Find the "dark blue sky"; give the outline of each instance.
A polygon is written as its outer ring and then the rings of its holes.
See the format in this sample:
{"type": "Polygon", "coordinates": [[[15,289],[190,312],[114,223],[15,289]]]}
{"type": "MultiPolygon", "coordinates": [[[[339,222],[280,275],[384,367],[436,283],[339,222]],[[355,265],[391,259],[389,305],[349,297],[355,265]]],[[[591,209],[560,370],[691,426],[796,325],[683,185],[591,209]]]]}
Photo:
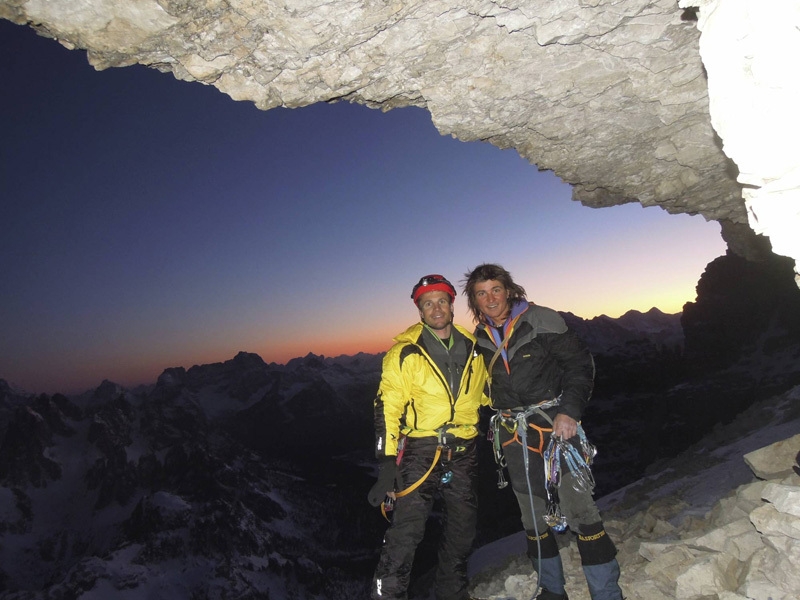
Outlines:
{"type": "MultiPolygon", "coordinates": [[[[717,224],[636,204],[598,210],[570,201],[571,188],[549,172],[540,172],[512,151],[440,136],[423,109],[399,109],[384,113],[349,103],[262,111],[201,84],[183,82],[142,66],[95,72],[83,51],[70,51],[29,29],[0,20],[0,75],[4,83],[0,145],[0,286],[0,377],[31,392],[76,391],[97,385],[104,377],[126,385],[152,382],[164,368],[227,360],[241,349],[278,363],[310,352],[329,355],[384,351],[395,334],[418,318],[408,293],[419,276],[438,271],[456,282],[479,262],[499,262],[511,270],[536,302],[589,318],[601,314],[618,316],[630,308],[676,312],[694,297],[694,287],[707,262],[725,252],[717,224]]],[[[458,299],[457,321],[471,328],[464,300],[458,299]]]]}

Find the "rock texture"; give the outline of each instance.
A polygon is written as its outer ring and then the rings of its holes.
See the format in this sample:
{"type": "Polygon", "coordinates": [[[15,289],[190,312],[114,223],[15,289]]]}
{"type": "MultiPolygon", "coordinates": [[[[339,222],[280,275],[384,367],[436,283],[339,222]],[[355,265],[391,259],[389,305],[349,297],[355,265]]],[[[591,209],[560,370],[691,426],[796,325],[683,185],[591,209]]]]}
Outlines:
{"type": "MultiPolygon", "coordinates": [[[[680,502],[656,503],[645,513],[637,515],[639,531],[638,550],[626,542],[620,560],[627,563],[623,583],[629,598],[653,600],[660,598],[694,599],[712,597],[728,600],[772,598],[790,600],[796,598],[800,585],[800,477],[791,471],[800,445],[800,434],[745,455],[746,463],[771,464],[774,472],[752,470],[759,479],[741,486],[719,501],[709,513],[677,522],[670,519],[682,508],[680,502]],[[642,574],[652,575],[649,581],[642,574]]],[[[632,525],[628,520],[609,524],[630,531],[632,525]]]]}
{"type": "MultiPolygon", "coordinates": [[[[792,110],[800,93],[797,70],[791,64],[800,46],[797,3],[775,2],[764,6],[743,0],[494,0],[280,0],[276,2],[144,0],[120,3],[107,0],[0,0],[0,17],[31,25],[69,48],[84,48],[96,69],[141,63],[187,80],[212,85],[236,100],[253,101],[259,108],[294,107],[320,102],[350,101],[385,110],[407,106],[427,108],[438,131],[465,141],[487,141],[501,148],[512,148],[541,169],[549,169],[574,186],[574,198],[589,206],[600,207],[635,201],[647,206],[658,205],[672,213],[698,214],[731,225],[748,223],[754,231],[769,235],[776,252],[797,258],[800,253],[790,232],[798,225],[800,162],[796,141],[800,125],[792,110]],[[749,186],[743,202],[742,185],[749,186]]],[[[754,241],[751,228],[727,227],[725,240],[744,248],[754,241]]]]}

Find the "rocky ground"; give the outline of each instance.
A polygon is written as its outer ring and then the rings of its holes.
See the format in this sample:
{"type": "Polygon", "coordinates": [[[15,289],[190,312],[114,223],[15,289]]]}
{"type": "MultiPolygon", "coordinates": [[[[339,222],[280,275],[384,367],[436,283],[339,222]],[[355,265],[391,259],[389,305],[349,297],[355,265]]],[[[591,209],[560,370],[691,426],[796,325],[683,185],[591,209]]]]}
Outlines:
{"type": "MultiPolygon", "coordinates": [[[[646,477],[599,500],[609,532],[617,542],[622,573],[621,585],[628,600],[704,599],[733,600],[797,600],[800,585],[800,432],[800,387],[753,405],[730,424],[716,428],[713,433],[678,456],[654,465],[646,477]]],[[[473,557],[473,592],[476,597],[497,600],[526,600],[534,596],[537,581],[524,554],[524,542],[519,534],[484,547],[473,557]]],[[[568,532],[561,537],[561,553],[567,575],[567,590],[572,600],[590,600],[588,590],[581,573],[577,547],[568,532]]]]}

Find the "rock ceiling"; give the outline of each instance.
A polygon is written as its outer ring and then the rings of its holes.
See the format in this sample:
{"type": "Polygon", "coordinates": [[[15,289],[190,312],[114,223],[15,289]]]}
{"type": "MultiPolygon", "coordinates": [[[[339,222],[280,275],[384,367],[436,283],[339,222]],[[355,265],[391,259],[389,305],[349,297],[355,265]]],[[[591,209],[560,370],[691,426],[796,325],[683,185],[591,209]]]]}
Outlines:
{"type": "MultiPolygon", "coordinates": [[[[759,167],[741,174],[747,143],[740,143],[738,153],[727,150],[728,139],[737,140],[736,119],[747,106],[736,106],[730,119],[721,107],[716,121],[712,117],[714,81],[728,63],[713,63],[714,51],[723,51],[726,40],[714,32],[712,17],[723,4],[749,4],[737,0],[631,0],[209,0],[198,2],[183,0],[27,0],[0,0],[0,17],[31,26],[71,48],[86,48],[90,63],[99,69],[142,63],[185,80],[210,84],[237,100],[252,101],[260,108],[297,107],[318,102],[350,101],[385,110],[408,106],[426,108],[439,132],[462,140],[487,142],[501,148],[512,148],[538,168],[551,170],[574,187],[573,198],[593,208],[633,202],[720,221],[728,244],[744,253],[753,234],[756,219],[743,198],[743,188],[762,186],[776,177],[759,180],[759,167]]],[[[726,30],[740,42],[750,14],[742,7],[726,30]]],[[[718,85],[722,104],[732,89],[718,85]]],[[[797,173],[798,159],[780,174],[797,173]]],[[[734,81],[734,95],[749,84],[734,81]]]]}

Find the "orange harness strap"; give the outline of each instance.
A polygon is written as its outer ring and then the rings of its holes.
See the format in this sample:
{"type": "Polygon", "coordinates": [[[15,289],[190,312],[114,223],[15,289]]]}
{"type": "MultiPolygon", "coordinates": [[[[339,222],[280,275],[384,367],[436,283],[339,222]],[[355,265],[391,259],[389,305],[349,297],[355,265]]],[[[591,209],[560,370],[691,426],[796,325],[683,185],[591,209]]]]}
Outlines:
{"type": "MultiPolygon", "coordinates": [[[[544,447],[544,433],[553,431],[553,429],[540,427],[532,423],[528,423],[529,427],[537,431],[539,435],[539,443],[537,448],[527,446],[528,450],[543,455],[544,447]]],[[[513,443],[517,443],[521,445],[521,441],[519,437],[518,432],[515,427],[513,438],[502,444],[504,448],[513,443]]]]}

